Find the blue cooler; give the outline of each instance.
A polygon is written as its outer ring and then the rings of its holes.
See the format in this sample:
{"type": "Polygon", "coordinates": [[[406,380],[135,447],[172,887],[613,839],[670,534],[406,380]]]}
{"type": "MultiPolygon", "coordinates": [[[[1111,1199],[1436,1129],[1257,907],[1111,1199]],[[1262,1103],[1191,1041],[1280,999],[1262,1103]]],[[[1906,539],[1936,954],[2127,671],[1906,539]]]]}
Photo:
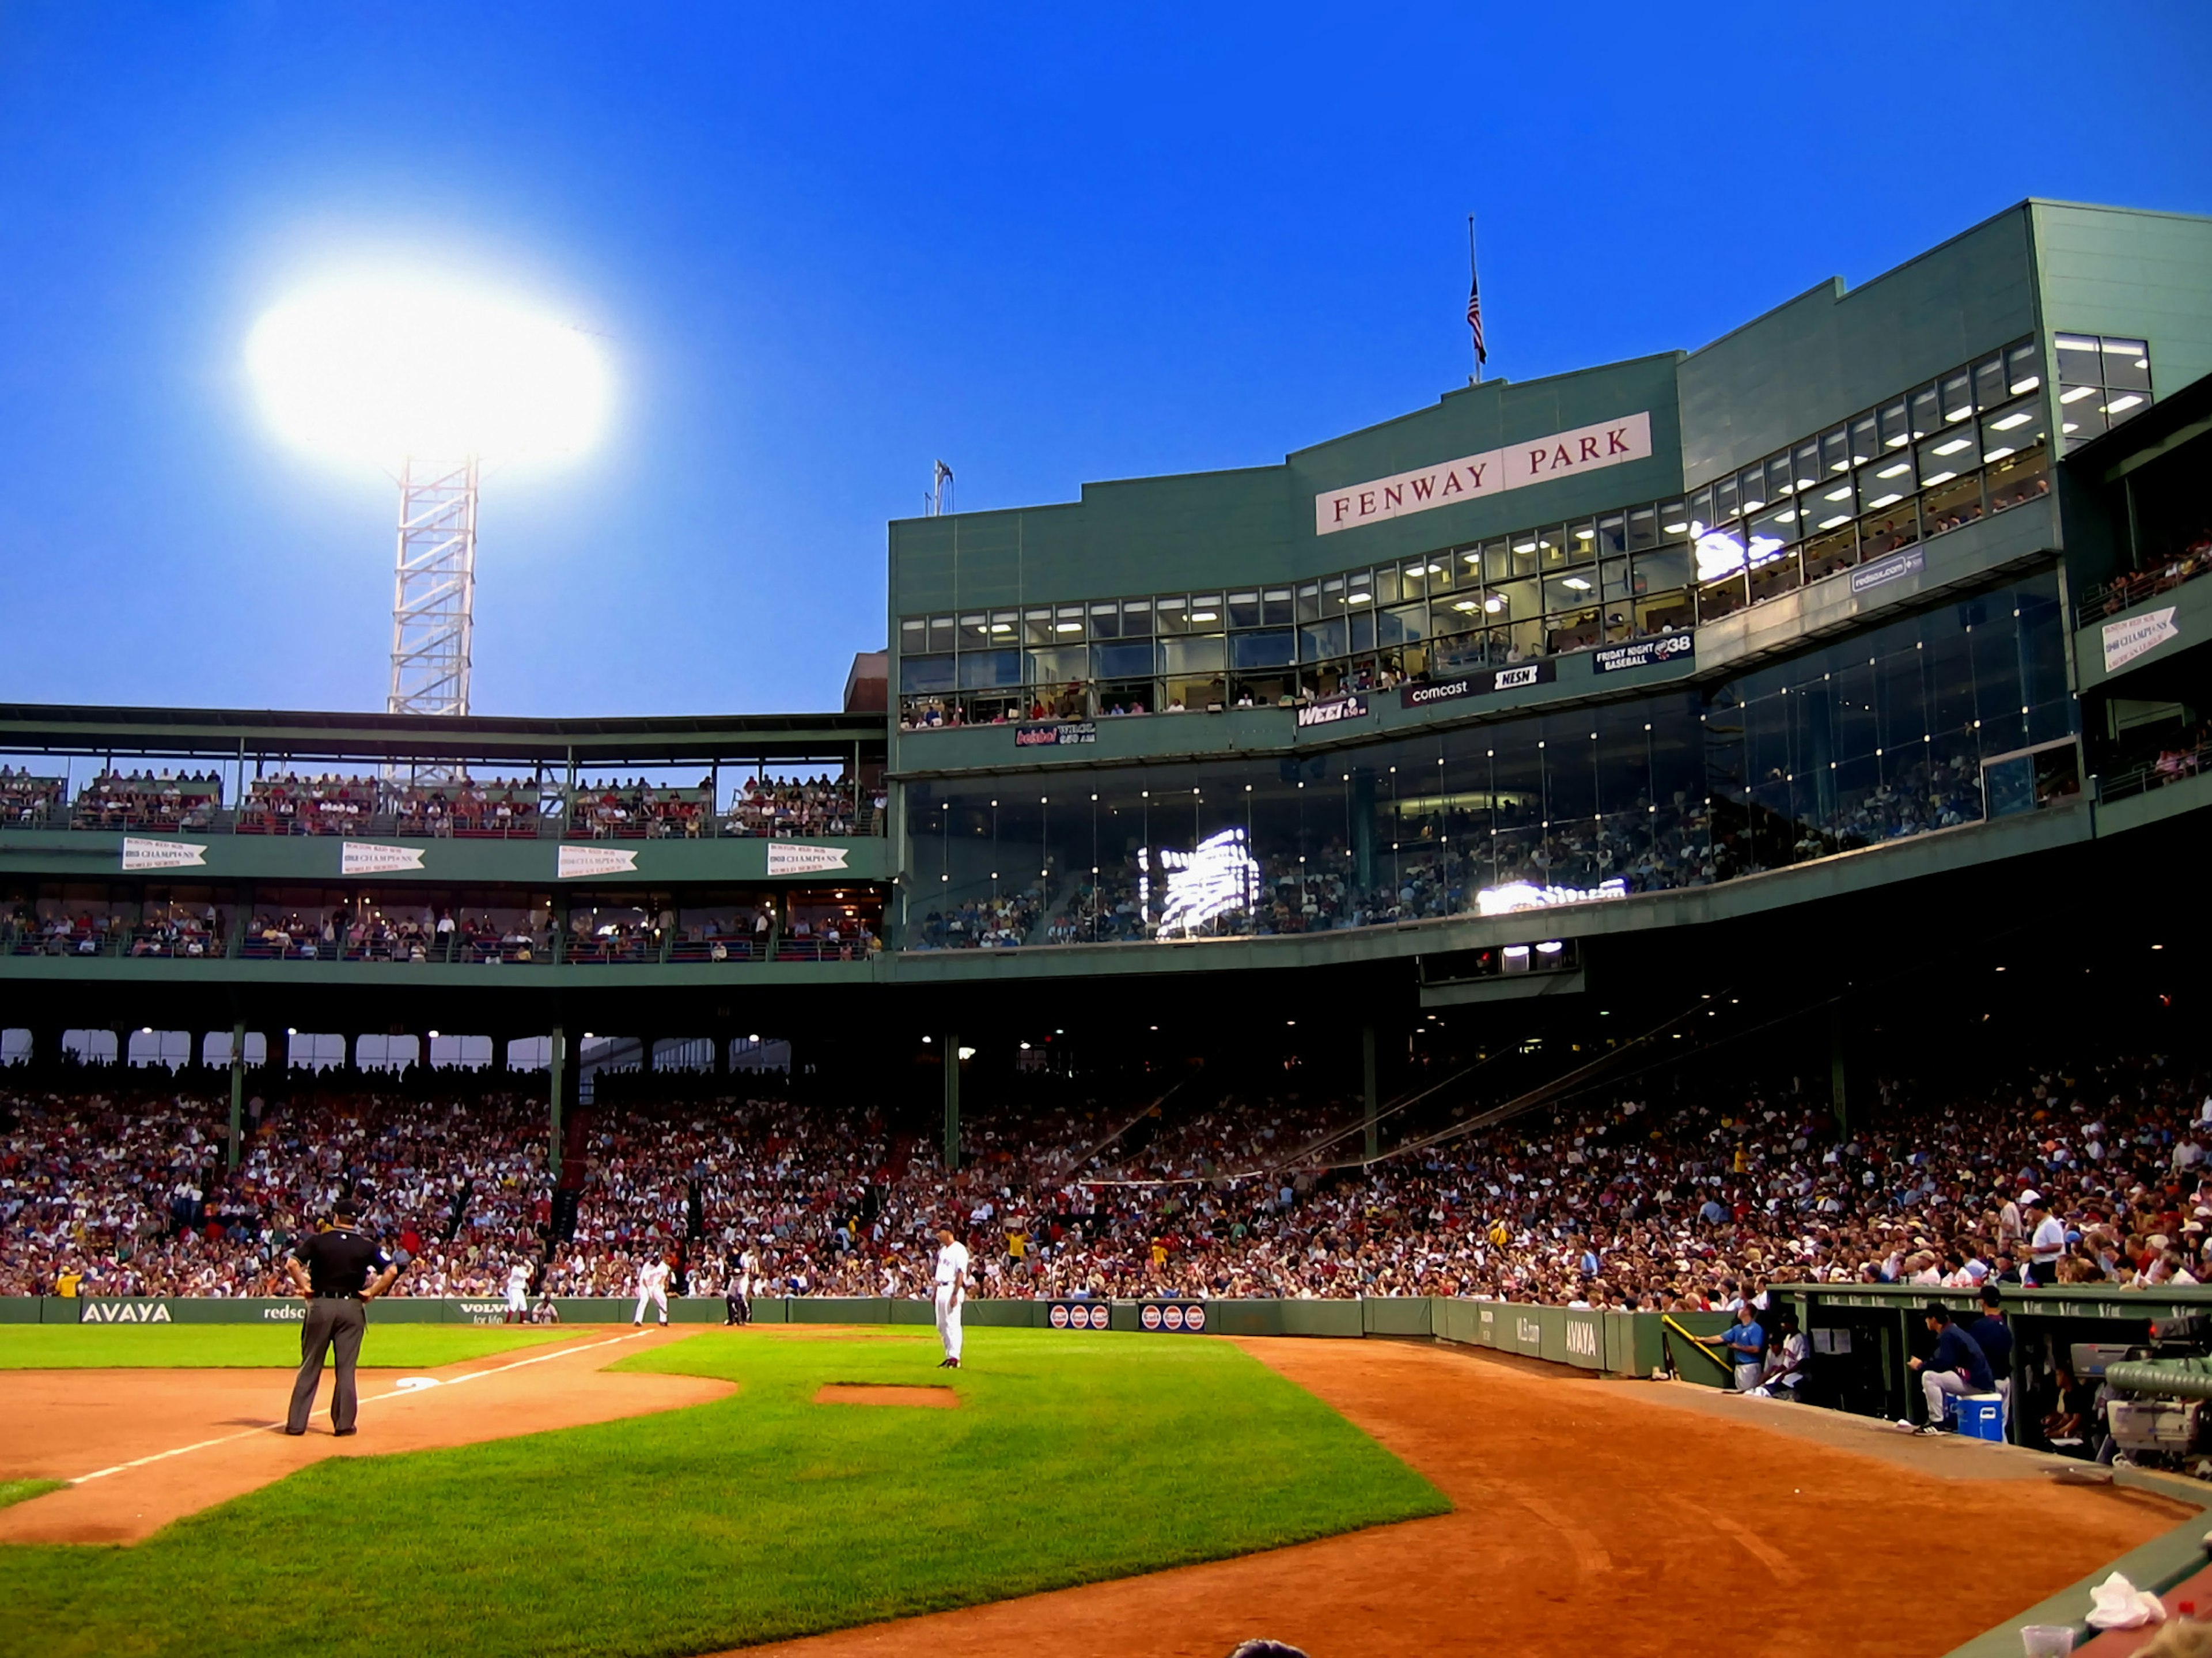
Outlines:
{"type": "Polygon", "coordinates": [[[1994,1442],[2003,1442],[2005,1438],[2002,1399],[1997,1394],[1959,1395],[1953,1400],[1958,1431],[1961,1435],[1994,1442]]]}

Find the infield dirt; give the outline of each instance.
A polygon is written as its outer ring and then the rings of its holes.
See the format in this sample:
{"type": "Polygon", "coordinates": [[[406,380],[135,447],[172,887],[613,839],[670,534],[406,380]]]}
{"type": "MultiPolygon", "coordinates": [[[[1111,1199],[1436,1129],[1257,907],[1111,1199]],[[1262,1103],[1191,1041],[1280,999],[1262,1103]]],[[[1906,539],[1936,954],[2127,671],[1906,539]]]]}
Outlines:
{"type": "Polygon", "coordinates": [[[615,1359],[670,1339],[666,1334],[583,1330],[574,1341],[422,1371],[361,1369],[359,1432],[345,1440],[332,1436],[328,1414],[331,1384],[326,1373],[309,1433],[295,1439],[278,1432],[289,1397],[289,1375],[268,1370],[139,1369],[15,1371],[0,1374],[1,1472],[9,1478],[48,1478],[83,1482],[0,1511],[0,1543],[128,1543],[141,1540],[173,1521],[252,1491],[322,1458],[434,1448],[585,1424],[707,1402],[729,1394],[731,1384],[710,1378],[604,1370],[615,1359]],[[401,1377],[430,1377],[438,1386],[399,1388],[401,1377]]]}
{"type": "Polygon", "coordinates": [[[1445,1491],[1456,1512],[1240,1558],[744,1650],[746,1658],[1030,1658],[1038,1651],[1143,1658],[1218,1658],[1241,1640],[1263,1635],[1299,1644],[1316,1658],[1423,1658],[1457,1653],[1550,1655],[1601,1649],[1614,1658],[1662,1658],[1717,1650],[1719,1622],[1755,1610],[1760,1658],[1916,1658],[1944,1652],[2187,1517],[2191,1509],[2142,1492],[1934,1473],[1875,1455],[1663,1402],[1644,1384],[1540,1375],[1463,1351],[1385,1341],[1243,1340],[1238,1345],[1339,1410],[1445,1491]],[[1996,1570],[1964,1570],[1970,1558],[1997,1562],[1996,1570]]]}

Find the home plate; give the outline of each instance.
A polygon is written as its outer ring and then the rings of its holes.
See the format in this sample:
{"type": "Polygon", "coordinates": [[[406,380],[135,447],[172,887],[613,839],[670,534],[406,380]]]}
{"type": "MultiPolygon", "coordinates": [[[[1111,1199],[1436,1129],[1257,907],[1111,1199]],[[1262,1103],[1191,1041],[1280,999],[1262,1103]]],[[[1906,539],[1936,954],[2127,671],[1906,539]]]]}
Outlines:
{"type": "Polygon", "coordinates": [[[437,1387],[441,1384],[438,1378],[424,1376],[398,1377],[394,1387],[400,1391],[411,1391],[437,1387]]]}

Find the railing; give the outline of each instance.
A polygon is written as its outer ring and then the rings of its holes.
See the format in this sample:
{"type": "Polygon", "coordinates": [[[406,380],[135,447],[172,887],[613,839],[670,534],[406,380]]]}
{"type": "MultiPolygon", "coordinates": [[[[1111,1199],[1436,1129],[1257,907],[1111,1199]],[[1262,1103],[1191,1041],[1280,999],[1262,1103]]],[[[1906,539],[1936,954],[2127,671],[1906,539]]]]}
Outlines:
{"type": "Polygon", "coordinates": [[[764,963],[810,963],[866,959],[879,947],[868,940],[734,935],[694,938],[641,933],[585,938],[541,932],[526,937],[452,932],[341,938],[270,926],[234,933],[156,926],[79,926],[15,923],[0,929],[0,955],[77,959],[162,958],[188,960],[501,966],[687,966],[736,969],[764,963]]]}
{"type": "Polygon", "coordinates": [[[2131,798],[2212,769],[2212,738],[2208,738],[2188,748],[2164,751],[2155,760],[2114,774],[2099,776],[2097,798],[2101,805],[2131,798]]]}
{"type": "Polygon", "coordinates": [[[2157,568],[2129,573],[2106,585],[2087,588],[2081,607],[2081,618],[2086,622],[2112,615],[2166,592],[2212,570],[2212,543],[2200,543],[2157,568]]]}
{"type": "Polygon", "coordinates": [[[768,810],[717,807],[706,790],[659,791],[652,801],[626,791],[610,803],[603,792],[579,788],[573,799],[553,793],[434,803],[396,794],[370,779],[349,779],[319,799],[304,787],[279,795],[255,786],[237,807],[223,805],[221,793],[189,794],[170,802],[137,793],[125,799],[85,787],[70,800],[64,780],[41,778],[0,789],[0,829],[63,829],[163,834],[516,841],[763,838],[873,838],[884,834],[886,813],[848,779],[836,786],[836,799],[800,806],[786,802],[768,810]]]}

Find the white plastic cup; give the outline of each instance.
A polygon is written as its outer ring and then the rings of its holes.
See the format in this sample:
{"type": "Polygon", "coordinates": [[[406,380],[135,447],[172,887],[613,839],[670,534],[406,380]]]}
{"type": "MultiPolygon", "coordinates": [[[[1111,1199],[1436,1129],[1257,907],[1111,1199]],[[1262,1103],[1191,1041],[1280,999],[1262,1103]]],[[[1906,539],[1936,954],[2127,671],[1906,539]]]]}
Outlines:
{"type": "Polygon", "coordinates": [[[2074,1630],[2070,1625],[2024,1625],[2021,1630],[2025,1658],[2063,1658],[2072,1652],[2074,1646],[2074,1630]]]}

